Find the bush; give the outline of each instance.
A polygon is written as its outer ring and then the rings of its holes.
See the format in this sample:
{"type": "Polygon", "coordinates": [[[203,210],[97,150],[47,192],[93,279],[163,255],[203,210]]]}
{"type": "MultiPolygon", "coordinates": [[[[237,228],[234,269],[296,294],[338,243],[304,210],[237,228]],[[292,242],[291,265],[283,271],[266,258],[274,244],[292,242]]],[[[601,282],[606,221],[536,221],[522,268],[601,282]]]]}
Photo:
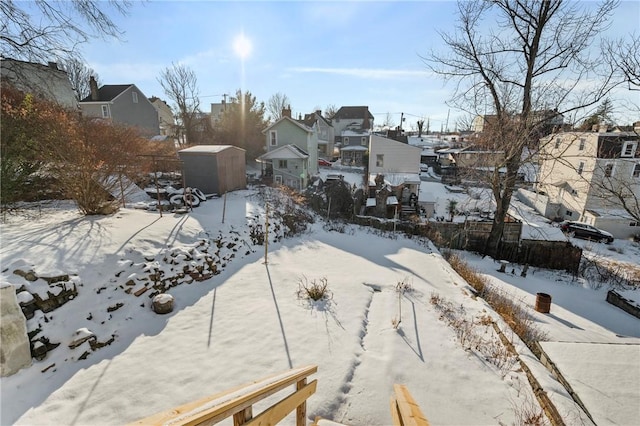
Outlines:
{"type": "Polygon", "coordinates": [[[310,283],[304,275],[298,281],[298,287],[297,296],[301,299],[309,299],[316,301],[324,300],[332,298],[332,294],[328,288],[328,281],[326,277],[323,277],[317,280],[313,279],[310,283]]]}
{"type": "Polygon", "coordinates": [[[485,300],[504,320],[517,335],[532,349],[534,342],[546,340],[546,334],[537,327],[528,312],[522,301],[515,300],[512,295],[502,290],[489,285],[486,278],[472,268],[458,256],[450,251],[443,254],[455,271],[476,290],[477,294],[485,300]]]}

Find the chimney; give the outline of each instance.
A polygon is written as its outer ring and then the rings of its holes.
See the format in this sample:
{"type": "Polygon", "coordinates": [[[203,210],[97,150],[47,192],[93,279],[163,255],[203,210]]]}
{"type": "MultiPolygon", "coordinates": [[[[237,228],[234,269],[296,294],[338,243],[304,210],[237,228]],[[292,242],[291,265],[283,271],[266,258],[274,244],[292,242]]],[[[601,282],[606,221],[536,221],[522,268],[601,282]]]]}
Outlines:
{"type": "Polygon", "coordinates": [[[292,118],[291,115],[291,110],[290,105],[285,108],[282,109],[282,116],[285,117],[292,118]]]}
{"type": "Polygon", "coordinates": [[[318,116],[322,116],[322,112],[321,110],[317,110],[315,111],[318,116]]]}
{"type": "Polygon", "coordinates": [[[97,101],[99,100],[99,96],[97,83],[94,77],[92,76],[91,75],[89,85],[90,83],[91,100],[93,101],[97,101]]]}

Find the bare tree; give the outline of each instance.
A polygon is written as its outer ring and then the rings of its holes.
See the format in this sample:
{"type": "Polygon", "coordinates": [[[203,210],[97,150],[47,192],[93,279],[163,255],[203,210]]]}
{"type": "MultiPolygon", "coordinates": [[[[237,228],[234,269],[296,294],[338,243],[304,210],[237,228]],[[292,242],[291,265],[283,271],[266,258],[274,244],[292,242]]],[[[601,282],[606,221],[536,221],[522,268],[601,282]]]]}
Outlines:
{"type": "Polygon", "coordinates": [[[391,128],[395,126],[395,124],[393,118],[391,114],[387,112],[384,120],[381,126],[383,127],[381,128],[391,128]]]}
{"type": "Polygon", "coordinates": [[[290,108],[290,101],[287,95],[279,92],[270,97],[267,103],[267,114],[268,112],[270,122],[272,123],[282,118],[283,109],[290,108]]]}
{"type": "Polygon", "coordinates": [[[640,56],[638,52],[640,52],[640,35],[636,34],[628,38],[619,39],[614,41],[608,40],[602,43],[602,48],[603,54],[607,61],[615,65],[623,75],[628,86],[629,90],[640,90],[640,56]]]}
{"type": "Polygon", "coordinates": [[[424,128],[425,120],[423,119],[419,119],[421,120],[417,120],[416,124],[418,129],[418,137],[421,137],[423,132],[423,126],[424,128]]]}
{"type": "Polygon", "coordinates": [[[43,1],[25,2],[10,0],[3,0],[0,4],[0,47],[2,56],[12,58],[45,63],[54,59],[59,60],[77,57],[77,46],[95,37],[120,37],[122,33],[110,16],[110,13],[127,15],[131,2],[111,0],[107,2],[95,0],[69,1],[43,1]]]}
{"type": "Polygon", "coordinates": [[[101,85],[98,74],[93,69],[89,67],[83,62],[76,58],[70,58],[63,61],[62,67],[66,72],[70,81],[72,88],[75,92],[76,98],[79,101],[90,95],[90,86],[89,81],[91,76],[93,76],[99,86],[101,85]]]}
{"type": "Polygon", "coordinates": [[[503,152],[503,161],[498,161],[490,175],[490,183],[496,207],[492,228],[485,250],[485,254],[496,255],[502,238],[504,223],[523,159],[523,152],[539,134],[539,127],[547,121],[546,110],[557,114],[568,113],[597,103],[622,81],[616,80],[613,66],[598,59],[588,58],[589,47],[605,27],[618,2],[609,0],[598,6],[562,0],[496,0],[483,2],[470,2],[462,1],[458,3],[458,20],[454,33],[440,33],[449,52],[445,54],[431,53],[425,60],[430,69],[447,79],[457,81],[452,103],[461,109],[479,115],[488,109],[493,115],[491,137],[486,139],[494,150],[503,152]],[[488,19],[495,20],[496,24],[491,30],[483,32],[482,24],[488,19]],[[590,82],[585,90],[583,82],[590,82]]]}
{"type": "Polygon", "coordinates": [[[472,114],[468,113],[460,116],[456,119],[456,131],[474,131],[474,121],[476,117],[472,114]]]}
{"type": "Polygon", "coordinates": [[[329,119],[327,120],[332,120],[338,111],[338,108],[334,105],[328,105],[325,109],[324,114],[325,118],[329,119]]]}
{"type": "Polygon", "coordinates": [[[196,129],[200,116],[200,109],[199,90],[197,84],[197,78],[193,70],[184,65],[174,63],[169,67],[162,71],[158,81],[161,85],[166,95],[174,104],[174,109],[176,116],[176,129],[175,134],[178,139],[180,145],[188,145],[193,143],[196,138],[196,129]]]}

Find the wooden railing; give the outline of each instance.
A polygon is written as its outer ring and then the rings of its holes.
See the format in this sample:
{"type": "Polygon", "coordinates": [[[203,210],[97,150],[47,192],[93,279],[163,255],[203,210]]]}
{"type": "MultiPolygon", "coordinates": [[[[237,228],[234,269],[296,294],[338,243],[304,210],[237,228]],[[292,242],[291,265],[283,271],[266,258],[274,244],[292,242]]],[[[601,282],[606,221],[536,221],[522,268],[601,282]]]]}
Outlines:
{"type": "Polygon", "coordinates": [[[429,423],[416,402],[408,390],[404,385],[394,384],[394,393],[391,398],[391,411],[392,421],[394,426],[429,426],[429,423]]]}
{"type": "Polygon", "coordinates": [[[211,425],[233,416],[234,425],[274,425],[296,410],[296,426],[304,426],[306,422],[306,400],[316,391],[317,379],[307,384],[307,377],[317,372],[317,366],[313,365],[291,370],[208,397],[171,409],[132,423],[134,425],[211,425]],[[254,417],[252,408],[254,404],[275,393],[291,385],[295,385],[295,391],[254,417]]]}

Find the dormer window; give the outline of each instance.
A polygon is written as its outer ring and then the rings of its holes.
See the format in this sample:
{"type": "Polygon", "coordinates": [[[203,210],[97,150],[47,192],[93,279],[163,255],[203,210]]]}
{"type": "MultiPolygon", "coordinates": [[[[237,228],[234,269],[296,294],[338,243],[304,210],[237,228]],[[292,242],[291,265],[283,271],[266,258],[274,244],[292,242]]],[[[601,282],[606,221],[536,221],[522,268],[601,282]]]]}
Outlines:
{"type": "Polygon", "coordinates": [[[621,154],[622,157],[634,157],[636,152],[637,146],[637,142],[633,141],[625,141],[623,145],[622,151],[621,154]]]}
{"type": "Polygon", "coordinates": [[[132,91],[132,95],[133,103],[138,103],[138,96],[137,92],[134,91],[133,93],[132,91]]]}

